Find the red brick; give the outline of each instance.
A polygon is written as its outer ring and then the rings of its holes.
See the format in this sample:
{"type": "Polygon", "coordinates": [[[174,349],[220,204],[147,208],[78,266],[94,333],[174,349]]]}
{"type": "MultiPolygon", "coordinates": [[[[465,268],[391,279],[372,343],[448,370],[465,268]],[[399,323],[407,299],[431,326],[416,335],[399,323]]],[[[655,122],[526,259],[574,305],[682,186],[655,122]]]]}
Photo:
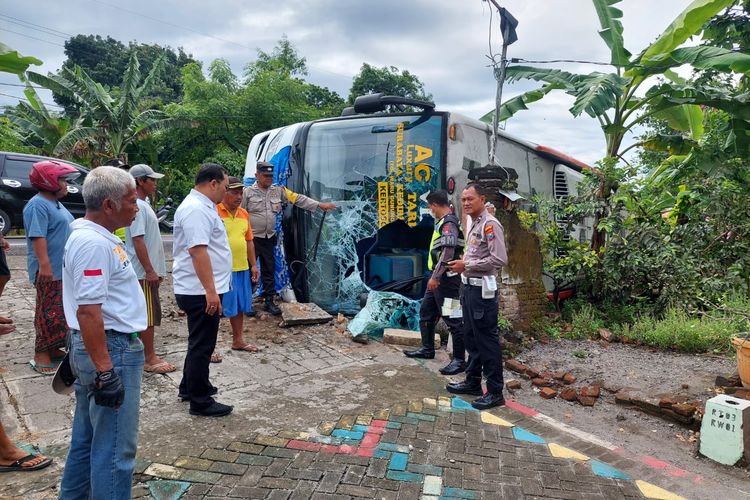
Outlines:
{"type": "Polygon", "coordinates": [[[576,381],[576,377],[573,375],[569,373],[566,373],[563,378],[564,383],[568,385],[572,384],[576,381]]]}
{"type": "Polygon", "coordinates": [[[685,403],[680,403],[672,406],[672,410],[679,415],[686,417],[692,417],[696,410],[695,406],[685,403]]]}
{"type": "Polygon", "coordinates": [[[368,433],[374,434],[381,435],[385,433],[386,429],[381,427],[371,427],[368,429],[368,433]]]}
{"type": "Polygon", "coordinates": [[[554,379],[559,380],[563,380],[566,374],[566,372],[564,371],[558,371],[553,374],[554,379]]]}
{"type": "Polygon", "coordinates": [[[577,397],[579,403],[584,406],[588,406],[589,407],[594,406],[596,399],[592,397],[585,396],[581,396],[579,393],[578,399],[577,397]]]}
{"type": "Polygon", "coordinates": [[[509,380],[506,384],[506,388],[512,390],[517,390],[522,389],[522,383],[518,380],[509,380]]]}
{"type": "Polygon", "coordinates": [[[539,372],[533,368],[532,367],[528,367],[525,371],[526,375],[530,376],[529,377],[529,378],[534,379],[539,377],[539,372]]]}
{"type": "Polygon", "coordinates": [[[364,437],[360,444],[360,448],[372,448],[376,447],[380,440],[380,435],[373,433],[367,433],[364,437]]]}
{"type": "Polygon", "coordinates": [[[678,402],[671,398],[662,398],[659,402],[659,407],[664,408],[671,408],[678,402]]]}
{"type": "Polygon", "coordinates": [[[370,428],[385,428],[387,425],[387,420],[372,420],[371,425],[370,423],[370,428]]]}
{"type": "Polygon", "coordinates": [[[321,443],[316,443],[299,440],[290,440],[287,444],[287,448],[309,451],[316,452],[321,449],[321,443]]]}
{"type": "Polygon", "coordinates": [[[357,450],[356,455],[356,456],[367,457],[372,457],[374,454],[375,448],[361,448],[357,450]]]}
{"type": "Polygon", "coordinates": [[[560,397],[565,400],[568,401],[576,401],[578,395],[576,389],[571,387],[567,387],[563,389],[562,389],[560,393],[560,397]]]}
{"type": "Polygon", "coordinates": [[[621,390],[616,393],[615,394],[615,399],[616,403],[621,404],[630,404],[631,402],[631,397],[629,393],[625,391],[621,390]]]}
{"type": "Polygon", "coordinates": [[[338,448],[338,452],[336,453],[343,454],[348,454],[353,455],[357,453],[358,449],[358,447],[350,445],[340,445],[338,448]]]}
{"type": "Polygon", "coordinates": [[[533,385],[540,387],[547,387],[551,385],[549,381],[549,380],[541,378],[535,378],[531,381],[533,385]]]}
{"type": "Polygon", "coordinates": [[[584,397],[598,398],[600,395],[600,390],[599,386],[583,386],[580,391],[580,395],[584,397]]]}
{"type": "Polygon", "coordinates": [[[323,445],[320,450],[322,452],[335,454],[339,452],[339,446],[335,445],[323,445]]]}
{"type": "Polygon", "coordinates": [[[598,330],[598,334],[600,338],[607,342],[612,342],[614,339],[614,334],[609,330],[605,328],[599,328],[598,330]]]}
{"type": "Polygon", "coordinates": [[[519,373],[524,373],[529,367],[515,359],[510,359],[505,362],[505,367],[512,371],[519,373]]]}
{"type": "Polygon", "coordinates": [[[558,392],[553,389],[548,387],[545,387],[541,389],[540,393],[539,393],[542,398],[547,399],[552,399],[556,397],[558,392]]]}

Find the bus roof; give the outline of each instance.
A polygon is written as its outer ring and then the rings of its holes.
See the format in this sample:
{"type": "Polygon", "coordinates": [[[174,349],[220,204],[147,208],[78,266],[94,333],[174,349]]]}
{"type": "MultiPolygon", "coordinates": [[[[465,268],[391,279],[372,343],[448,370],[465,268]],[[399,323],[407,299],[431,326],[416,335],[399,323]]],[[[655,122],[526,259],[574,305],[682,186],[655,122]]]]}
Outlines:
{"type": "MultiPolygon", "coordinates": [[[[581,161],[571,156],[550,147],[542,145],[520,138],[501,129],[499,129],[497,134],[501,137],[534,152],[540,156],[565,165],[579,172],[583,170],[596,171],[596,169],[581,161]]],[[[289,131],[295,131],[300,127],[308,123],[354,120],[360,118],[393,115],[390,113],[376,113],[365,115],[361,114],[339,117],[324,118],[310,122],[303,122],[292,124],[286,127],[280,127],[267,132],[275,136],[280,129],[291,127],[289,131]]],[[[491,133],[492,129],[490,125],[481,121],[458,113],[442,111],[434,111],[433,114],[448,115],[453,123],[463,123],[479,129],[483,128],[491,133]]],[[[412,115],[416,113],[403,113],[406,115],[412,115]]]]}

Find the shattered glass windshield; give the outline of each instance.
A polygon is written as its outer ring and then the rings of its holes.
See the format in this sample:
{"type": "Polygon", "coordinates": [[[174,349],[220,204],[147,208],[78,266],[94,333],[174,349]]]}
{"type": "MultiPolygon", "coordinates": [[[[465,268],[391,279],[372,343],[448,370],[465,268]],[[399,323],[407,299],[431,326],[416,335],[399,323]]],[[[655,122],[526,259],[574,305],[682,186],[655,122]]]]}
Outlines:
{"type": "MultiPolygon", "coordinates": [[[[302,223],[306,224],[306,261],[310,299],[330,312],[354,313],[360,309],[360,296],[369,290],[364,262],[377,244],[381,228],[403,226],[401,233],[423,226],[429,226],[428,232],[432,231],[432,220],[424,198],[428,192],[441,186],[443,116],[383,116],[314,123],[309,130],[304,153],[304,172],[310,196],[319,200],[336,202],[340,209],[324,214],[320,211],[304,218],[302,223]]],[[[395,259],[399,249],[389,248],[388,255],[395,259]]],[[[414,266],[413,274],[420,272],[419,264],[414,266]]]]}

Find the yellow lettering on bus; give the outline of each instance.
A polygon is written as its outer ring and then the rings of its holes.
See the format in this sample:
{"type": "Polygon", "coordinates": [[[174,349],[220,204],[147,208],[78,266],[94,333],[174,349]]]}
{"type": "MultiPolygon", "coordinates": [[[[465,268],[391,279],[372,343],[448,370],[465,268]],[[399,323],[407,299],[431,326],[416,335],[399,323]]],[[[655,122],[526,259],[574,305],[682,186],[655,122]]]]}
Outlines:
{"type": "Polygon", "coordinates": [[[414,160],[415,163],[419,163],[427,159],[432,157],[432,149],[418,145],[414,145],[417,154],[414,160]]]}
{"type": "Polygon", "coordinates": [[[424,164],[420,164],[415,167],[414,172],[414,176],[418,182],[419,181],[429,182],[431,177],[431,170],[429,165],[424,164]]]}

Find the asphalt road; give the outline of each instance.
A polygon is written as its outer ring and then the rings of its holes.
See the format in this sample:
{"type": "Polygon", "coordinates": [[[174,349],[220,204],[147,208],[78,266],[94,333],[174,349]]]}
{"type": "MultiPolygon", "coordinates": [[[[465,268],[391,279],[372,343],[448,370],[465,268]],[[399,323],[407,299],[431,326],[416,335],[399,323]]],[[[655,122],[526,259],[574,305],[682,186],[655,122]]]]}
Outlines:
{"type": "MultiPolygon", "coordinates": [[[[25,253],[26,244],[25,237],[21,236],[10,236],[5,238],[9,241],[11,248],[9,255],[24,255],[25,253]]],[[[162,234],[163,244],[164,242],[165,249],[171,252],[173,239],[173,235],[170,233],[166,234],[162,234]]]]}

